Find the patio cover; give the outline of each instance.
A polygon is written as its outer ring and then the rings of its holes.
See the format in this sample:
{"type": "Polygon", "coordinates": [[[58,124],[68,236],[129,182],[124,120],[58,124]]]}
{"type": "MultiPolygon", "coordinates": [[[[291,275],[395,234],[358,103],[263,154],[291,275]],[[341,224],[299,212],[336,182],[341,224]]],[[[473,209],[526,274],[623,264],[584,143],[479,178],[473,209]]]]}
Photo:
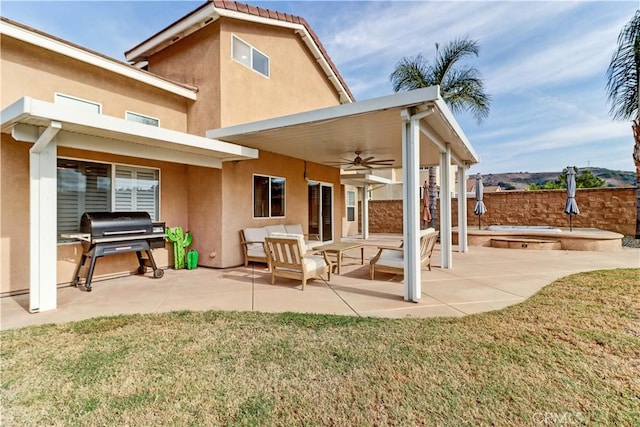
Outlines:
{"type": "MultiPolygon", "coordinates": [[[[319,163],[335,162],[344,157],[352,157],[356,150],[362,151],[363,155],[396,159],[391,167],[401,167],[403,171],[403,214],[405,250],[405,266],[404,283],[406,300],[418,302],[421,296],[419,254],[419,167],[440,165],[441,198],[441,227],[442,268],[452,268],[451,239],[451,202],[450,167],[452,163],[458,165],[459,194],[466,194],[466,170],[470,165],[478,163],[479,159],[463,132],[439,94],[439,87],[435,86],[413,91],[255,122],[211,130],[205,134],[209,137],[319,163]]],[[[466,215],[459,215],[459,249],[466,252],[466,215]]],[[[459,212],[466,212],[466,197],[459,197],[459,212]]]]}
{"type": "Polygon", "coordinates": [[[57,191],[57,146],[68,147],[128,156],[215,168],[221,168],[223,161],[258,158],[258,150],[229,143],[171,130],[151,126],[101,114],[83,111],[27,97],[23,97],[0,112],[1,131],[12,135],[15,140],[34,144],[30,149],[30,312],[36,312],[55,309],[57,305],[56,289],[57,219],[56,199],[57,191]]]}

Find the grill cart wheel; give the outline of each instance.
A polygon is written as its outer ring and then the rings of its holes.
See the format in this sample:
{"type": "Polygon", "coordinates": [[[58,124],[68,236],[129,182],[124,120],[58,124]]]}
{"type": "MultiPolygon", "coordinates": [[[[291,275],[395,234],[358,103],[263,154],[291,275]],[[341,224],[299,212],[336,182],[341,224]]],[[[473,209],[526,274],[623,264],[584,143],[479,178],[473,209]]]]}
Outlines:
{"type": "Polygon", "coordinates": [[[153,274],[154,274],[154,277],[158,279],[158,278],[162,278],[164,274],[164,271],[160,269],[156,269],[153,274]]]}

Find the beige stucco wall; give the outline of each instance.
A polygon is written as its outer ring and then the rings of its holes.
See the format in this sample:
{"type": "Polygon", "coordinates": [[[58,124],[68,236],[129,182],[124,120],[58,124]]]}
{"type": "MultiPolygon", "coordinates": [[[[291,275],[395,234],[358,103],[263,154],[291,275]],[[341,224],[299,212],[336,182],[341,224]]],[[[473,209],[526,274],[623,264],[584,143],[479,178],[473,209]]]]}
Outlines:
{"type": "MultiPolygon", "coordinates": [[[[125,111],[132,111],[158,118],[162,127],[185,132],[187,125],[187,108],[189,101],[161,90],[98,68],[1,35],[0,63],[2,75],[0,81],[0,108],[4,108],[22,97],[28,96],[52,103],[57,92],[101,103],[103,114],[121,118],[125,118],[125,111]]],[[[14,141],[8,134],[2,134],[0,157],[0,293],[14,292],[29,289],[29,151],[31,144],[14,141]]],[[[171,223],[188,223],[186,212],[187,199],[183,189],[186,185],[186,169],[184,165],[63,148],[58,148],[58,156],[155,168],[160,168],[161,192],[161,219],[171,223]]],[[[69,282],[81,252],[80,244],[60,244],[58,248],[57,283],[69,282]]],[[[119,274],[134,271],[136,267],[135,253],[103,258],[97,264],[95,278],[107,274],[119,274]]],[[[163,266],[167,266],[170,253],[166,250],[155,250],[156,260],[163,266]]]]}
{"type": "MultiPolygon", "coordinates": [[[[211,267],[226,267],[241,264],[244,260],[240,243],[239,231],[248,227],[260,227],[276,224],[301,224],[304,230],[308,229],[308,182],[304,179],[305,161],[262,151],[258,160],[225,163],[222,170],[223,184],[222,197],[224,201],[234,201],[224,203],[222,213],[224,226],[220,237],[224,243],[221,250],[213,247],[205,249],[205,256],[211,250],[217,250],[217,257],[211,260],[211,267]],[[254,174],[282,177],[286,179],[286,203],[285,218],[253,218],[252,182],[254,174]]],[[[332,184],[334,189],[334,199],[333,214],[334,218],[333,231],[334,239],[338,239],[341,234],[341,217],[343,210],[343,203],[340,197],[339,170],[311,162],[306,162],[307,177],[310,181],[332,184]]]]}
{"type": "Polygon", "coordinates": [[[221,127],[259,120],[331,106],[339,105],[339,96],[325,74],[302,41],[292,30],[228,19],[222,19],[220,37],[221,89],[221,127]],[[232,59],[232,35],[235,35],[270,58],[270,74],[268,78],[232,59]]]}
{"type": "Polygon", "coordinates": [[[292,30],[226,18],[220,19],[149,57],[149,71],[197,87],[199,92],[199,101],[189,108],[189,133],[204,135],[207,130],[331,106],[339,105],[339,96],[327,77],[300,38],[292,30]],[[232,33],[270,57],[270,76],[267,78],[232,59],[232,33]]]}
{"type": "MultiPolygon", "coordinates": [[[[0,251],[0,293],[15,292],[29,289],[29,247],[28,243],[29,229],[29,152],[31,144],[15,141],[9,136],[2,133],[2,143],[0,153],[0,251]]],[[[143,167],[156,168],[160,170],[160,220],[166,222],[167,227],[179,225],[189,229],[187,166],[174,163],[156,161],[60,147],[58,151],[58,157],[72,158],[81,160],[122,164],[143,167]]],[[[134,272],[138,266],[134,253],[101,258],[96,264],[95,279],[134,272]]],[[[58,244],[57,261],[57,283],[62,284],[70,282],[82,251],[80,243],[70,244],[58,244]]],[[[154,250],[154,257],[158,265],[165,267],[173,263],[171,247],[167,244],[167,249],[154,250]]]]}
{"type": "MultiPolygon", "coordinates": [[[[101,103],[103,114],[123,118],[126,110],[159,118],[161,127],[201,135],[208,129],[338,104],[338,96],[319,67],[294,32],[224,19],[184,39],[151,58],[149,70],[198,87],[198,101],[194,102],[98,68],[4,36],[1,40],[0,61],[2,76],[0,87],[0,109],[25,96],[51,102],[57,92],[101,103]],[[271,78],[267,79],[231,60],[231,35],[232,31],[271,57],[271,78]],[[222,24],[225,42],[220,43],[218,33],[222,24]]],[[[200,266],[225,267],[242,264],[243,260],[239,240],[239,229],[247,227],[280,223],[308,225],[308,184],[304,177],[305,167],[308,179],[333,185],[333,237],[339,239],[346,214],[343,189],[340,185],[338,169],[262,151],[258,160],[223,163],[223,170],[210,169],[60,147],[57,156],[87,160],[156,168],[160,170],[161,219],[169,227],[179,225],[193,233],[193,249],[200,251],[200,266]],[[282,219],[254,219],[252,211],[252,178],[254,173],[286,178],[286,217],[282,219]]],[[[29,144],[15,141],[3,133],[0,154],[0,293],[25,291],[29,286],[29,144]]],[[[97,263],[94,279],[133,272],[137,266],[134,253],[101,258],[97,263]]],[[[81,254],[81,244],[60,244],[57,253],[57,283],[64,284],[71,280],[76,263],[81,254]]],[[[163,267],[174,263],[169,243],[167,249],[155,250],[156,261],[163,267]]]]}
{"type": "Polygon", "coordinates": [[[27,96],[49,102],[54,102],[54,92],[62,93],[102,104],[102,114],[125,119],[125,111],[130,111],[160,119],[160,127],[181,131],[187,131],[187,106],[192,102],[178,96],[136,81],[26,43],[1,35],[0,63],[2,76],[0,80],[0,108],[4,108],[21,98],[27,96]]]}

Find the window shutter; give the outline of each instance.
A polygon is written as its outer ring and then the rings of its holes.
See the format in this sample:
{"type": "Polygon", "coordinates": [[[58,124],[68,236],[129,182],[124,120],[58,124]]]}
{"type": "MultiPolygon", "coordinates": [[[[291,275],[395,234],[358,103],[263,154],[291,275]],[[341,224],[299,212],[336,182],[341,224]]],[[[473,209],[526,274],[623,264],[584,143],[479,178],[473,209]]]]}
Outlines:
{"type": "Polygon", "coordinates": [[[132,168],[129,168],[120,166],[116,166],[115,195],[115,211],[131,211],[135,210],[134,207],[133,197],[134,191],[134,172],[132,168]]]}
{"type": "Polygon", "coordinates": [[[78,165],[68,165],[64,167],[58,167],[57,174],[57,234],[70,233],[79,230],[79,219],[82,213],[80,211],[82,207],[80,200],[80,181],[81,175],[78,165]]]}
{"type": "Polygon", "coordinates": [[[157,220],[159,216],[158,213],[159,200],[158,193],[159,184],[158,171],[153,169],[148,169],[127,167],[116,165],[115,204],[115,211],[144,211],[148,212],[153,220],[157,220]]]}
{"type": "Polygon", "coordinates": [[[157,171],[153,170],[142,170],[140,169],[136,171],[135,208],[136,211],[145,211],[149,213],[152,219],[158,219],[157,210],[157,194],[158,184],[157,171]]]}
{"type": "Polygon", "coordinates": [[[61,159],[58,159],[57,178],[57,234],[77,232],[80,226],[80,218],[84,212],[99,211],[110,211],[110,165],[100,164],[61,159]]]}

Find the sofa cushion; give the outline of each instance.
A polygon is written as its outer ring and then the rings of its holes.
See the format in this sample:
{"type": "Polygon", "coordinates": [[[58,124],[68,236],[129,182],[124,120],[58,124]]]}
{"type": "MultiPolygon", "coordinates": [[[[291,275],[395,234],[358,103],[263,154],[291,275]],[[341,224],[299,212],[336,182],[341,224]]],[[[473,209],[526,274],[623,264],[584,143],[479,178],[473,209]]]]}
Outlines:
{"type": "Polygon", "coordinates": [[[376,264],[382,266],[400,268],[400,269],[404,268],[404,259],[402,250],[384,249],[381,254],[376,264]]]}
{"type": "Polygon", "coordinates": [[[264,227],[265,228],[268,235],[270,236],[274,233],[287,233],[285,226],[281,224],[276,224],[278,225],[272,225],[264,227]]]}
{"type": "Polygon", "coordinates": [[[288,225],[285,225],[286,231],[286,233],[303,235],[305,234],[303,231],[301,224],[292,224],[288,225]]]}
{"type": "MultiPolygon", "coordinates": [[[[267,231],[263,226],[258,228],[245,228],[243,232],[244,232],[245,241],[250,242],[263,242],[267,236],[267,231]]],[[[249,243],[247,246],[248,256],[266,256],[262,243],[249,243]]]]}

